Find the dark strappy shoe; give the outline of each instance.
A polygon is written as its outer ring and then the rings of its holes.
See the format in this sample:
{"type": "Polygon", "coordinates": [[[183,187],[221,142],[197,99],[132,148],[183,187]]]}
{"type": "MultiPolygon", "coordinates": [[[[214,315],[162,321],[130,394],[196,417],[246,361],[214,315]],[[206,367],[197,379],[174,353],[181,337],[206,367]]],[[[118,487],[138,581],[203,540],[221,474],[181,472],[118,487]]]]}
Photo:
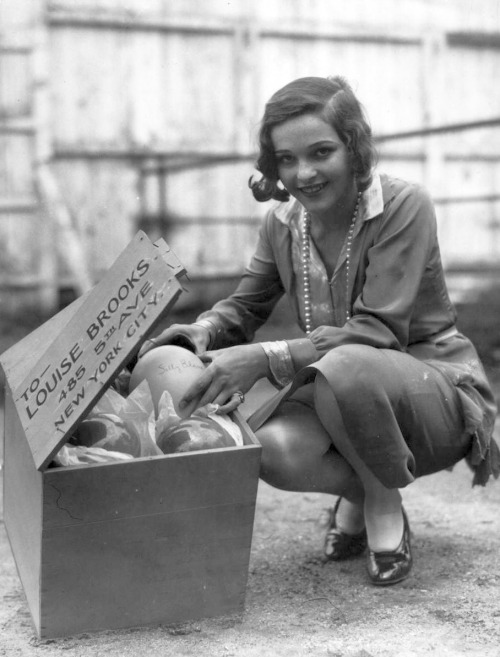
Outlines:
{"type": "Polygon", "coordinates": [[[384,551],[376,552],[370,549],[368,553],[367,567],[369,576],[374,585],[384,586],[395,584],[402,581],[409,575],[412,565],[412,557],[410,541],[410,529],[408,519],[404,510],[402,508],[404,524],[403,535],[399,545],[394,551],[384,551]]]}
{"type": "Polygon", "coordinates": [[[340,503],[342,498],[339,496],[334,507],[328,510],[329,514],[328,527],[324,543],[324,551],[325,557],[329,560],[337,561],[346,559],[357,556],[363,553],[367,546],[367,539],[366,528],[357,534],[353,535],[348,534],[340,530],[337,526],[336,517],[340,503]]]}

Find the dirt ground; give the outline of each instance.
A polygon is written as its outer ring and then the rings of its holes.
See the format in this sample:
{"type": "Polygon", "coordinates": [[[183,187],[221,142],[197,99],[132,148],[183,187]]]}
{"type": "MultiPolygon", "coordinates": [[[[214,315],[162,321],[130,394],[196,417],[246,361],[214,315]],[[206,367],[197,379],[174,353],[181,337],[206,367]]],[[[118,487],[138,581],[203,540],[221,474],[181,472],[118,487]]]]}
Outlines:
{"type": "Polygon", "coordinates": [[[3,524],[0,519],[0,655],[10,657],[91,657],[132,656],[287,657],[310,655],[314,657],[500,657],[500,480],[483,488],[471,487],[471,474],[462,462],[452,473],[444,472],[418,480],[403,492],[413,536],[414,568],[408,580],[389,588],[374,588],[367,579],[364,557],[336,564],[323,561],[321,517],[334,500],[324,495],[288,493],[276,490],[261,482],[259,487],[245,610],[241,615],[190,622],[179,625],[90,634],[43,642],[36,639],[3,524]]]}

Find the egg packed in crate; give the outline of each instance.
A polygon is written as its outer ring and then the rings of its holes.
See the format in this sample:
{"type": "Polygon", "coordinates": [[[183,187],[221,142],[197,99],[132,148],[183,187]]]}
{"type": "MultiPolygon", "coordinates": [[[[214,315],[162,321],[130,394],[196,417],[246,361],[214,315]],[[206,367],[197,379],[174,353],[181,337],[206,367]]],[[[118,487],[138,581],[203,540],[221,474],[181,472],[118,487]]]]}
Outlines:
{"type": "Polygon", "coordinates": [[[184,348],[174,345],[165,345],[151,350],[141,357],[134,368],[130,380],[130,391],[133,391],[145,379],[148,383],[155,409],[157,430],[156,439],[158,447],[166,454],[229,447],[243,444],[241,432],[237,424],[226,415],[216,413],[217,406],[210,404],[196,410],[196,403],[192,403],[185,409],[179,410],[179,402],[186,392],[204,371],[205,367],[199,356],[184,348]]]}
{"type": "Polygon", "coordinates": [[[129,386],[130,392],[134,389],[144,380],[148,381],[156,412],[162,395],[165,390],[169,392],[172,398],[175,410],[179,417],[188,417],[194,409],[190,406],[180,411],[178,404],[187,390],[200,376],[204,370],[204,364],[198,356],[185,348],[173,345],[166,345],[152,349],[139,359],[132,372],[129,386]]]}

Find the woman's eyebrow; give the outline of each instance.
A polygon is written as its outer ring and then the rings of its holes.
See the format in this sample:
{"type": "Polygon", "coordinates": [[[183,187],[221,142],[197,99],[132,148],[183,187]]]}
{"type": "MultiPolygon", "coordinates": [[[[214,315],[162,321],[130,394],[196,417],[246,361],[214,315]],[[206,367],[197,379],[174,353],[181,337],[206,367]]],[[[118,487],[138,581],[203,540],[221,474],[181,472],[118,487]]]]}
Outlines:
{"type": "MultiPolygon", "coordinates": [[[[339,142],[329,139],[324,139],[308,144],[307,148],[313,148],[322,145],[326,144],[331,145],[337,145],[339,142]]],[[[284,148],[280,149],[276,149],[274,152],[276,153],[285,152],[292,152],[290,151],[294,149],[289,149],[284,148]]]]}
{"type": "Polygon", "coordinates": [[[339,143],[335,140],[331,139],[324,139],[320,140],[309,145],[312,147],[322,145],[324,144],[335,145],[339,143]]]}

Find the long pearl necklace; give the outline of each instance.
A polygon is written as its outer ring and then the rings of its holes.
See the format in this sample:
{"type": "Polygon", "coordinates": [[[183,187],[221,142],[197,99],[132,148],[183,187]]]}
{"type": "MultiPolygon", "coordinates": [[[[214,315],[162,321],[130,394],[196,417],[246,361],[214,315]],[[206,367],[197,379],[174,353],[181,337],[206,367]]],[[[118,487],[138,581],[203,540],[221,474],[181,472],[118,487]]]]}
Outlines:
{"type": "MultiPolygon", "coordinates": [[[[310,234],[311,218],[307,210],[304,214],[302,232],[302,266],[303,280],[304,302],[304,313],[305,331],[308,336],[312,332],[312,310],[309,273],[310,269],[310,234]]],[[[359,192],[357,198],[355,207],[346,239],[346,321],[351,318],[348,299],[350,266],[350,258],[353,235],[361,197],[361,192],[359,192]]]]}

